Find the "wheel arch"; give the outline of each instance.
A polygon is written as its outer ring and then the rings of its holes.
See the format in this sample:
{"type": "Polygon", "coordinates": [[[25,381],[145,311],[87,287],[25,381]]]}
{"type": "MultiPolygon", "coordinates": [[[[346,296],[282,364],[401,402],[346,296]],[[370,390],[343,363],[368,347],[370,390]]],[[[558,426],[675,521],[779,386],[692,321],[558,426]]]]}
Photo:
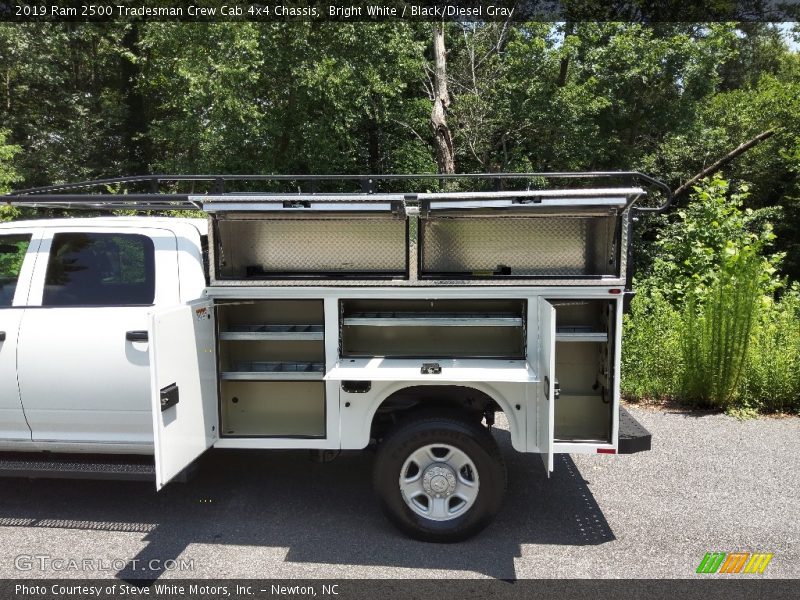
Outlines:
{"type": "Polygon", "coordinates": [[[342,442],[348,441],[347,447],[362,448],[367,446],[380,420],[389,415],[406,415],[415,410],[435,406],[452,406],[470,412],[483,414],[484,407],[490,406],[505,413],[513,446],[520,451],[526,451],[525,388],[518,384],[474,382],[444,382],[417,384],[406,382],[373,382],[368,401],[363,394],[350,394],[342,392],[343,417],[342,422],[342,442]],[[348,417],[347,410],[361,404],[360,410],[354,411],[348,417]]]}

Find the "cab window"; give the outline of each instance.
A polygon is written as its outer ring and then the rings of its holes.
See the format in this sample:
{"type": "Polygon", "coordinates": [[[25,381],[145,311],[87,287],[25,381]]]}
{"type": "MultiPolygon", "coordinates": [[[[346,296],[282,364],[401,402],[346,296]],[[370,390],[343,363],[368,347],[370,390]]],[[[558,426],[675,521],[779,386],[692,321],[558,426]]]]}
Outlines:
{"type": "Polygon", "coordinates": [[[32,237],[30,234],[16,234],[12,235],[0,235],[0,307],[10,307],[13,301],[23,261],[32,237]]]}
{"type": "Polygon", "coordinates": [[[42,305],[47,306],[105,306],[152,305],[155,293],[154,244],[148,236],[136,234],[100,233],[61,233],[54,235],[47,268],[42,305]]]}

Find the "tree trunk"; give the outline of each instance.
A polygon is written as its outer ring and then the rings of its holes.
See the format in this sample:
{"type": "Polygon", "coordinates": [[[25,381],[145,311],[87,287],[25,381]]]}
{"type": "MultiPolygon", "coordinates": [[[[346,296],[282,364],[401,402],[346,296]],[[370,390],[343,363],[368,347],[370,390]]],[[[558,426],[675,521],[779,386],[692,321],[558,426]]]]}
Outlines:
{"type": "Polygon", "coordinates": [[[741,144],[736,148],[714,163],[693,176],[673,192],[673,197],[676,198],[687,192],[696,182],[716,172],[731,161],[751,148],[763,140],[768,138],[774,134],[774,130],[766,130],[748,141],[741,144]]]}
{"type": "Polygon", "coordinates": [[[431,124],[434,135],[439,172],[443,174],[450,174],[455,173],[455,166],[454,151],[451,131],[446,119],[447,110],[450,104],[450,100],[447,83],[446,62],[446,50],[444,40],[444,27],[441,22],[434,26],[434,41],[433,45],[434,53],[433,104],[431,116],[431,124]]]}
{"type": "MultiPolygon", "coordinates": [[[[126,170],[131,173],[145,173],[149,172],[152,155],[152,150],[147,132],[149,123],[148,114],[143,96],[138,86],[141,73],[140,62],[127,57],[120,58],[120,90],[126,110],[123,122],[123,137],[127,155],[127,161],[126,170]]],[[[139,26],[136,22],[132,22],[124,36],[122,42],[124,48],[129,56],[140,57],[139,40],[139,26]]]]}
{"type": "MultiPolygon", "coordinates": [[[[557,82],[557,87],[564,87],[567,82],[570,58],[569,54],[565,50],[560,62],[559,74],[557,82]]],[[[564,30],[564,37],[563,44],[565,47],[569,36],[574,35],[574,30],[575,24],[572,22],[566,22],[564,30]]]]}

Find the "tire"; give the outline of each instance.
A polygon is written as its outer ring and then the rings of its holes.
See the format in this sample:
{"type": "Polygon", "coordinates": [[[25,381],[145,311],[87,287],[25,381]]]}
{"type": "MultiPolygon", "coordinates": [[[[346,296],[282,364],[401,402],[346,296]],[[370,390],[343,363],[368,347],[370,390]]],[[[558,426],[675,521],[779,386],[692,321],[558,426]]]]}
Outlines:
{"type": "Polygon", "coordinates": [[[378,449],[374,470],[374,486],[384,513],[393,524],[410,537],[423,541],[444,543],[462,541],[482,531],[499,511],[506,490],[507,478],[505,463],[492,434],[478,422],[469,420],[457,411],[439,410],[419,413],[398,424],[386,437],[378,449]]]}

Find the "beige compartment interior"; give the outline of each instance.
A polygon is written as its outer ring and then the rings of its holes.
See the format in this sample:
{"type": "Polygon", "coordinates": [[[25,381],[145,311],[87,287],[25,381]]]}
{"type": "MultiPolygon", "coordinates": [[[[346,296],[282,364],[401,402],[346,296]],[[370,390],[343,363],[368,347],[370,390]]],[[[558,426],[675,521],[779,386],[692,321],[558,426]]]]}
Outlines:
{"type": "Polygon", "coordinates": [[[346,300],[341,302],[342,329],[341,334],[341,354],[347,357],[440,357],[471,358],[475,357],[521,359],[525,357],[525,339],[526,303],[522,300],[346,300]]]}
{"type": "Polygon", "coordinates": [[[220,331],[230,330],[234,326],[243,326],[267,324],[287,325],[302,324],[324,324],[323,304],[321,300],[253,300],[218,305],[218,320],[220,331]]]}
{"type": "Polygon", "coordinates": [[[221,386],[221,402],[222,434],[229,436],[286,436],[325,437],[325,392],[324,383],[320,381],[222,381],[221,386]]]}
{"type": "Polygon", "coordinates": [[[556,309],[556,336],[555,359],[556,378],[560,385],[561,393],[554,406],[555,441],[607,443],[611,441],[612,401],[612,392],[610,363],[613,334],[610,330],[609,310],[613,310],[613,303],[600,300],[579,301],[551,301],[556,309]]]}
{"type": "Polygon", "coordinates": [[[325,437],[325,386],[322,380],[325,362],[324,339],[324,313],[322,300],[259,300],[218,305],[218,326],[220,378],[220,410],[223,436],[284,436],[325,437]]]}

